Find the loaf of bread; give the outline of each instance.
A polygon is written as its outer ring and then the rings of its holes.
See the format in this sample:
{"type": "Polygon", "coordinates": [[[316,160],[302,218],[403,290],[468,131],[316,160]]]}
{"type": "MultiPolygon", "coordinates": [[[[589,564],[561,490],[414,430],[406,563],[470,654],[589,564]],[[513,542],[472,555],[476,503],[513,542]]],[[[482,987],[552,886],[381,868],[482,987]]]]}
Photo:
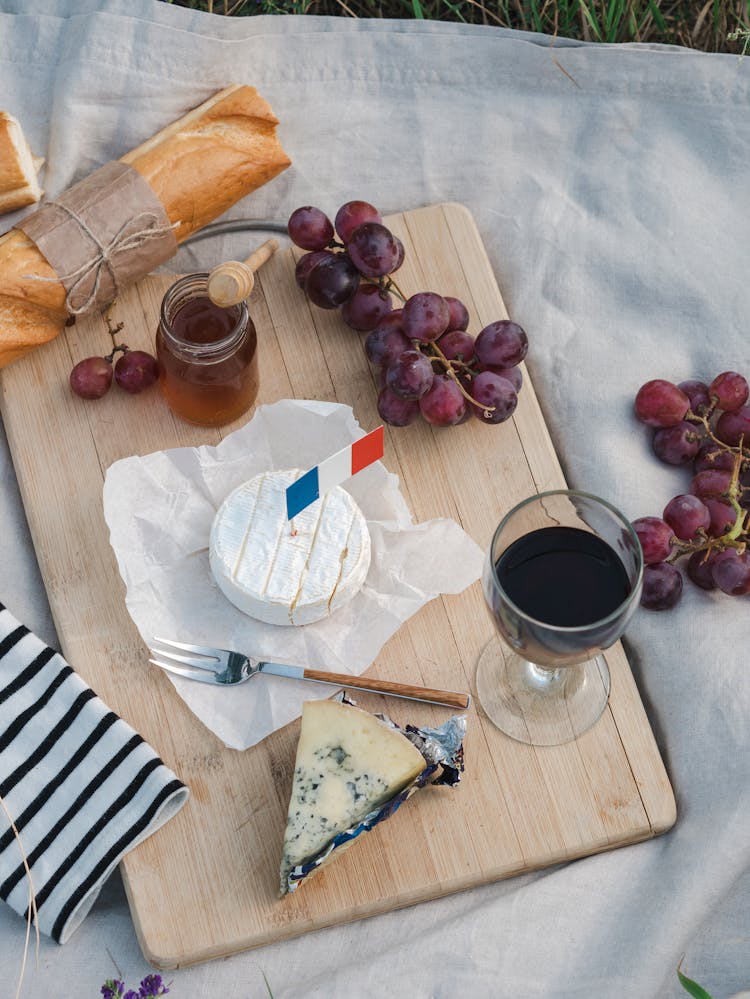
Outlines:
{"type": "MultiPolygon", "coordinates": [[[[120,159],[143,176],[162,203],[179,243],[223,213],[232,205],[283,171],[290,163],[276,135],[278,122],[267,102],[250,86],[234,85],[224,89],[120,159]]],[[[35,245],[24,233],[14,229],[0,237],[0,368],[59,334],[68,316],[65,287],[35,245]]]]}
{"type": "Polygon", "coordinates": [[[19,122],[16,118],[6,112],[0,111],[0,215],[38,202],[42,194],[37,178],[37,174],[43,163],[42,159],[33,156],[19,122]]]}

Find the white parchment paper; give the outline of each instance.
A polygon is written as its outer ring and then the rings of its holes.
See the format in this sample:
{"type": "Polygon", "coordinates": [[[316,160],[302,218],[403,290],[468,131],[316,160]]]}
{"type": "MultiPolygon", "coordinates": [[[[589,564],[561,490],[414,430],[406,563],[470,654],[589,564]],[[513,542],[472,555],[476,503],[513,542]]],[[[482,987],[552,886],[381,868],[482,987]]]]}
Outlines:
{"type": "MultiPolygon", "coordinates": [[[[209,567],[208,540],[212,520],[226,494],[264,469],[309,468],[364,434],[349,407],[328,402],[284,400],[258,409],[252,420],[214,447],[178,448],[118,461],[107,470],[104,487],[104,513],[126,591],[127,609],[147,645],[154,636],[232,649],[276,661],[359,675],[372,663],[387,640],[408,618],[439,593],[458,593],[481,576],[483,551],[454,521],[442,518],[414,525],[396,477],[378,461],[344,483],[366,516],[372,543],[371,567],[361,592],[327,619],[302,627],[269,625],[248,617],[232,605],[216,586],[209,567]]],[[[170,676],[177,690],[198,718],[231,748],[245,749],[300,715],[304,699],[331,696],[334,687],[261,675],[242,685],[224,689],[170,676]]]]}

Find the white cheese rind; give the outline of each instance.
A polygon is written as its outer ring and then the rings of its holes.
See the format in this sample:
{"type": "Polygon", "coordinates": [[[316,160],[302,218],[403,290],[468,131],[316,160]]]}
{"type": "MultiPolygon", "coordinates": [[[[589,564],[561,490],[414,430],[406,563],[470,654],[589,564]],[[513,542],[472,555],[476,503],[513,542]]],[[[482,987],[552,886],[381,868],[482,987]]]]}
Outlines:
{"type": "Polygon", "coordinates": [[[213,521],[209,544],[209,562],[214,579],[226,597],[243,612],[254,618],[274,625],[304,625],[322,619],[346,603],[361,589],[369,569],[371,554],[370,538],[365,518],[350,494],[338,486],[331,489],[290,521],[286,518],[286,488],[302,474],[298,469],[262,473],[237,488],[224,500],[213,521]]]}
{"type": "Polygon", "coordinates": [[[313,701],[304,704],[280,870],[281,894],[286,893],[289,874],[295,866],[306,862],[321,852],[335,836],[353,826],[374,809],[390,799],[410,783],[428,765],[421,753],[404,735],[361,709],[334,701],[313,701]]]}

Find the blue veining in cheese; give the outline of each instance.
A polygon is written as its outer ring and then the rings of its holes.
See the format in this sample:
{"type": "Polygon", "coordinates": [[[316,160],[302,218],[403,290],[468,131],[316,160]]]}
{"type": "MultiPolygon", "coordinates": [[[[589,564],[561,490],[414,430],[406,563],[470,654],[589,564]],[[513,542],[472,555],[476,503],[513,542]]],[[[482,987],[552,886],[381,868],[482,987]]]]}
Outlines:
{"type": "Polygon", "coordinates": [[[281,894],[287,891],[289,873],[297,866],[316,856],[340,833],[348,829],[396,794],[417,777],[428,765],[422,753],[399,731],[381,722],[377,717],[352,706],[332,701],[311,701],[304,705],[281,864],[281,894]]]}

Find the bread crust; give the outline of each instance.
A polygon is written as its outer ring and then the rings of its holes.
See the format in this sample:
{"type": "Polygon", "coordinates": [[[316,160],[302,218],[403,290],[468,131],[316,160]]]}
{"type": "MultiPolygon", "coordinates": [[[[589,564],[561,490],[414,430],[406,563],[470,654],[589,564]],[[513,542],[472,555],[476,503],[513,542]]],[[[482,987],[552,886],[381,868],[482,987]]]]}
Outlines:
{"type": "MultiPolygon", "coordinates": [[[[164,206],[179,243],[288,167],[291,162],[276,136],[278,121],[269,105],[251,86],[234,85],[227,87],[120,158],[144,177],[164,206]]],[[[27,276],[49,279],[57,276],[33,242],[17,229],[0,236],[0,369],[60,333],[67,317],[65,287],[57,280],[29,280],[27,276]]]]}

